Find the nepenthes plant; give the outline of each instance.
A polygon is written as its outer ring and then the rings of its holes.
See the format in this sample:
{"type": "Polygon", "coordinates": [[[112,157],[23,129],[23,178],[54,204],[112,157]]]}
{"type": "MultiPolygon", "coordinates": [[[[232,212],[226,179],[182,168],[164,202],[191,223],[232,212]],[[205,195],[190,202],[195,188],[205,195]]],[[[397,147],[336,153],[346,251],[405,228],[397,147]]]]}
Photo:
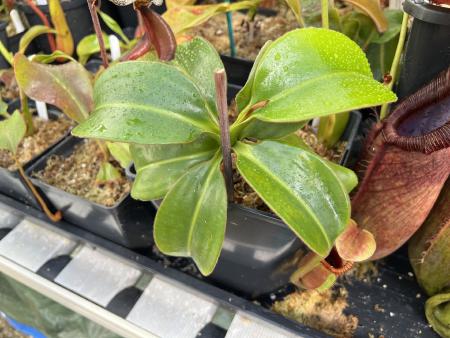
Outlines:
{"type": "Polygon", "coordinates": [[[132,190],[132,197],[142,200],[163,199],[158,211],[154,226],[154,240],[162,252],[171,255],[192,257],[202,273],[206,276],[213,271],[221,251],[227,219],[227,206],[231,198],[233,188],[230,181],[231,153],[235,153],[237,170],[262,199],[310,249],[322,257],[328,256],[336,240],[347,228],[350,221],[350,202],[348,193],[356,183],[352,172],[337,165],[332,165],[308,150],[285,139],[313,118],[394,101],[396,96],[380,83],[374,80],[365,55],[354,42],[338,32],[312,28],[295,30],[264,46],[255,63],[247,83],[236,97],[238,116],[228,128],[225,73],[219,55],[211,45],[200,37],[179,45],[172,61],[132,61],[119,63],[108,68],[96,81],[94,91],[95,109],[91,116],[72,131],[75,136],[129,143],[137,174],[132,190]]]}
{"type": "Polygon", "coordinates": [[[360,226],[372,232],[376,239],[377,249],[372,259],[385,257],[400,247],[419,229],[432,208],[450,172],[450,70],[447,70],[429,84],[399,104],[389,117],[374,126],[368,138],[364,153],[356,169],[361,178],[358,190],[352,199],[352,216],[360,226]]]}

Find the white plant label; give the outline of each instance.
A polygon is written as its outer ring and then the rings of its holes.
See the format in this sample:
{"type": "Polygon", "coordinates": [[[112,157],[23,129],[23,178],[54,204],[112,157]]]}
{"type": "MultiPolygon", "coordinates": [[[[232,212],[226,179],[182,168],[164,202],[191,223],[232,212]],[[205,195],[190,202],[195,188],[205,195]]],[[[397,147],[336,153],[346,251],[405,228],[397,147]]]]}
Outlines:
{"type": "Polygon", "coordinates": [[[20,16],[17,10],[15,9],[14,9],[10,11],[10,17],[14,27],[17,34],[21,33],[25,31],[25,28],[20,16]]]}
{"type": "Polygon", "coordinates": [[[42,6],[44,6],[48,4],[47,1],[48,0],[36,0],[36,4],[42,6]]]}
{"type": "Polygon", "coordinates": [[[37,112],[39,117],[44,120],[48,120],[48,113],[47,106],[45,102],[37,101],[36,102],[36,106],[37,112]]]}
{"type": "Polygon", "coordinates": [[[120,42],[118,38],[114,35],[109,35],[109,40],[110,48],[111,58],[113,61],[119,59],[121,55],[120,42]]]}

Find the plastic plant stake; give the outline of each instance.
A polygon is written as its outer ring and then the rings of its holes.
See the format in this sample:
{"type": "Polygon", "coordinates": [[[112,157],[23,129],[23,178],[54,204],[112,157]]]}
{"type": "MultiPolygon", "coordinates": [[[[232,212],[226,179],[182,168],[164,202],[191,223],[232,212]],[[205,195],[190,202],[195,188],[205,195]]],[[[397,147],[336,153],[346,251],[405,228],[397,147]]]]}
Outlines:
{"type": "Polygon", "coordinates": [[[48,115],[47,106],[45,102],[40,101],[36,101],[36,107],[38,115],[40,118],[46,121],[48,120],[48,115]]]}
{"type": "Polygon", "coordinates": [[[114,61],[119,59],[121,55],[120,44],[120,42],[118,38],[114,35],[109,35],[108,40],[109,38],[111,60],[112,59],[114,61]]]}
{"type": "MultiPolygon", "coordinates": [[[[230,53],[231,57],[235,57],[236,55],[236,49],[234,36],[232,18],[232,14],[231,12],[227,12],[226,14],[227,20],[227,24],[228,34],[230,46],[230,53]]],[[[230,0],[226,0],[226,3],[230,3],[230,0]]]]}
{"type": "Polygon", "coordinates": [[[16,9],[12,9],[10,13],[10,17],[15,29],[18,34],[24,32],[25,30],[25,28],[19,14],[16,9]]]}

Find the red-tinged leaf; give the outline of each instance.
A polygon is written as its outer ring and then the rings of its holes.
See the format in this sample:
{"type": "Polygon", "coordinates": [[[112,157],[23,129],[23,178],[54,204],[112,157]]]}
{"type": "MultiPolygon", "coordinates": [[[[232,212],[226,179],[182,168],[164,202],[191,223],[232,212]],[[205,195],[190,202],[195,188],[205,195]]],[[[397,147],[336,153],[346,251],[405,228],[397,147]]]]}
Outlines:
{"type": "Polygon", "coordinates": [[[138,41],[134,47],[121,58],[122,61],[130,61],[139,59],[141,57],[150,51],[151,47],[151,43],[148,37],[148,34],[145,33],[138,41]]]}
{"type": "Polygon", "coordinates": [[[84,121],[93,109],[93,98],[92,77],[88,71],[78,63],[74,62],[70,62],[60,65],[48,65],[35,62],[29,61],[27,57],[18,53],[14,59],[14,68],[18,84],[25,94],[35,100],[42,101],[56,106],[72,119],[78,122],[84,121]]]}
{"type": "Polygon", "coordinates": [[[347,228],[337,239],[335,245],[338,252],[341,258],[347,261],[355,262],[359,262],[364,261],[370,258],[374,253],[376,249],[376,244],[375,240],[373,236],[369,231],[359,228],[355,222],[351,220],[347,228]]]}
{"type": "Polygon", "coordinates": [[[138,8],[143,20],[143,24],[148,38],[156,50],[160,60],[168,61],[172,60],[175,54],[177,43],[174,34],[172,30],[165,20],[158,14],[149,8],[144,6],[138,8]]]}

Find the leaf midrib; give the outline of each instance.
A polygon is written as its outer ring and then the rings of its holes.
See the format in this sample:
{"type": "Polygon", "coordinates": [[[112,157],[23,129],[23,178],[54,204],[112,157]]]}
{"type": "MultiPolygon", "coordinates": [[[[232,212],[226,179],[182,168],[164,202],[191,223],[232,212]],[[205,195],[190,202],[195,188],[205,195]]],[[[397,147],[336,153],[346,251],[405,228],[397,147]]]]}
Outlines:
{"type": "MultiPolygon", "coordinates": [[[[278,181],[285,191],[286,191],[298,201],[303,205],[308,212],[309,215],[311,215],[316,224],[320,225],[322,224],[318,219],[311,209],[309,205],[303,201],[300,197],[295,194],[292,194],[290,190],[286,187],[284,182],[265,168],[266,167],[259,166],[260,169],[270,177],[273,181],[278,181]]],[[[329,247],[331,244],[329,239],[322,226],[318,226],[329,247]]],[[[255,160],[255,163],[262,162],[256,158],[251,152],[246,149],[245,152],[248,153],[247,158],[247,161],[252,162],[248,158],[251,157],[255,160]]],[[[264,199],[262,195],[258,194],[271,209],[273,208],[270,203],[264,199]]],[[[301,239],[303,237],[291,226],[289,226],[301,239]]],[[[247,183],[256,191],[257,191],[250,181],[246,180],[247,183]]],[[[238,156],[237,165],[239,169],[239,152],[237,152],[238,156]]],[[[280,214],[279,216],[285,223],[289,225],[283,218],[280,214]]],[[[244,172],[243,174],[241,170],[239,170],[240,174],[245,177],[244,172]]]]}
{"type": "Polygon", "coordinates": [[[47,72],[61,87],[65,89],[65,90],[73,101],[79,109],[79,110],[82,115],[83,119],[87,119],[89,116],[89,112],[86,112],[86,110],[84,108],[78,101],[74,95],[69,88],[65,86],[58,76],[54,75],[51,71],[48,71],[44,68],[43,68],[45,72],[47,72]]]}
{"type": "Polygon", "coordinates": [[[217,132],[207,122],[201,123],[203,122],[198,122],[187,117],[181,114],[164,109],[158,108],[154,106],[149,107],[149,106],[143,104],[110,102],[110,103],[100,105],[96,107],[96,111],[107,108],[130,108],[130,107],[150,112],[154,112],[158,114],[173,118],[196,127],[203,131],[210,132],[215,134],[217,132]]]}
{"type": "MultiPolygon", "coordinates": [[[[293,92],[300,90],[301,88],[309,86],[313,83],[334,77],[337,77],[343,75],[353,75],[357,77],[368,79],[374,81],[376,81],[367,76],[353,71],[334,71],[329,73],[323,74],[316,77],[305,80],[298,84],[294,86],[284,90],[268,99],[270,100],[268,106],[273,102],[283,98],[293,92]]],[[[256,103],[252,101],[252,105],[256,103]]],[[[260,111],[264,111],[263,107],[260,111]]],[[[254,115],[257,115],[257,110],[254,115]]]]}
{"type": "Polygon", "coordinates": [[[208,174],[207,172],[207,177],[202,188],[193,213],[190,224],[190,229],[188,235],[187,250],[191,255],[192,251],[191,248],[192,240],[196,227],[197,222],[196,222],[199,216],[200,210],[202,204],[201,202],[203,199],[205,194],[209,187],[209,183],[213,177],[215,166],[217,159],[213,159],[209,165],[208,174]]]}

